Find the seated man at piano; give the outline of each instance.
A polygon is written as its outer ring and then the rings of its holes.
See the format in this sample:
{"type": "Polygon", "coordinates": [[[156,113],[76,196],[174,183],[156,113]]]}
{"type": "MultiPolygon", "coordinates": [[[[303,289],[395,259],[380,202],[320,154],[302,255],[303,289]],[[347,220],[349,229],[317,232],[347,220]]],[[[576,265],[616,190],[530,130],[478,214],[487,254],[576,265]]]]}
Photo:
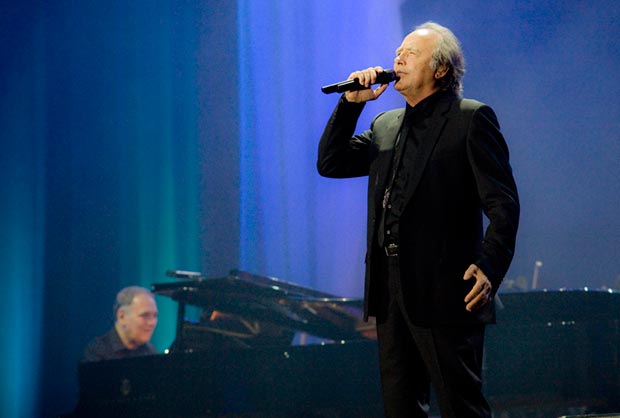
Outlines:
{"type": "Polygon", "coordinates": [[[158,319],[158,309],[153,295],[148,289],[137,286],[129,286],[118,292],[113,308],[115,320],[113,328],[104,335],[97,337],[88,344],[83,354],[82,361],[87,362],[126,358],[146,355],[157,354],[157,350],[150,342],[151,337],[157,325],[158,319]]]}

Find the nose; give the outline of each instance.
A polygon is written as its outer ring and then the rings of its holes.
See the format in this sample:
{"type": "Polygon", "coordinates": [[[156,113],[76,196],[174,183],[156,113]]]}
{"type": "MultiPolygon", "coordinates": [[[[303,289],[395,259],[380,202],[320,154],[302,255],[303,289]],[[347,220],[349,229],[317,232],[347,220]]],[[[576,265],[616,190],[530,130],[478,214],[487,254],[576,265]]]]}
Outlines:
{"type": "Polygon", "coordinates": [[[150,315],[146,315],[144,318],[145,323],[149,326],[154,326],[157,324],[158,320],[158,316],[156,314],[152,314],[150,315]]]}
{"type": "Polygon", "coordinates": [[[402,52],[398,54],[394,57],[394,64],[398,64],[403,65],[404,63],[404,52],[402,52]]]}

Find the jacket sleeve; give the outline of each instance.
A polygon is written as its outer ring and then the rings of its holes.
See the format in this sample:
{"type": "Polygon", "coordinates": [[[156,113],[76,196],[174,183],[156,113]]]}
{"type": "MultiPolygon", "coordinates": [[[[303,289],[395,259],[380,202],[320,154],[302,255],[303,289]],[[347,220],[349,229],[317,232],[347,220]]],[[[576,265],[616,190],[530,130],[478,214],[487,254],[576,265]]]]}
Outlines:
{"type": "Polygon", "coordinates": [[[322,135],[319,145],[318,152],[317,168],[320,175],[325,177],[338,178],[358,177],[368,175],[369,167],[369,152],[372,140],[372,134],[369,129],[360,135],[354,135],[355,128],[359,117],[364,107],[364,103],[349,103],[342,96],[331,116],[322,135]]]}
{"type": "Polygon", "coordinates": [[[500,131],[496,116],[490,107],[484,105],[475,109],[469,127],[467,144],[468,156],[473,172],[483,210],[489,221],[482,244],[482,253],[480,258],[475,264],[482,269],[493,284],[494,292],[498,289],[511,263],[514,253],[520,210],[518,192],[509,161],[509,151],[503,136],[500,131]]]}

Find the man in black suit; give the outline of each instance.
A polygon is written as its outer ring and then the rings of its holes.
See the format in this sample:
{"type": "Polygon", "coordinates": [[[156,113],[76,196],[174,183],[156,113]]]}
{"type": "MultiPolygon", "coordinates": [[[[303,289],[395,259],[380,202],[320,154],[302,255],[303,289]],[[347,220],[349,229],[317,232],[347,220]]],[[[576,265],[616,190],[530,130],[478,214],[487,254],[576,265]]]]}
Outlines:
{"type": "Polygon", "coordinates": [[[493,110],[480,102],[461,98],[464,61],[459,42],[450,30],[428,21],[406,36],[396,51],[394,70],[397,77],[394,87],[406,99],[406,108],[380,113],[364,133],[354,135],[357,121],[366,101],[377,99],[387,89],[387,84],[372,88],[381,66],[353,72],[348,79],[357,79],[367,89],[344,93],[326,127],[320,142],[317,166],[320,174],[327,177],[342,178],[368,175],[368,226],[364,315],[376,317],[384,404],[387,417],[427,417],[431,383],[443,418],[491,417],[490,408],[482,392],[482,356],[485,325],[495,321],[494,297],[513,257],[519,214],[518,196],[509,161],[509,152],[493,110]],[[483,236],[483,212],[490,221],[483,236]]]}

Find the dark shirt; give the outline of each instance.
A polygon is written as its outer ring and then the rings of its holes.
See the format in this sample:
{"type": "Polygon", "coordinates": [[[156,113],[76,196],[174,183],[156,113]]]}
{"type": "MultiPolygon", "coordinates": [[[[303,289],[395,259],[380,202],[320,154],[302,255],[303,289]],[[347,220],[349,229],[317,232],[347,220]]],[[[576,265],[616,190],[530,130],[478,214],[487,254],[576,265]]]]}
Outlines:
{"type": "Polygon", "coordinates": [[[158,354],[153,344],[147,343],[132,350],[125,347],[122,342],[115,328],[112,328],[109,332],[92,340],[85,349],[82,362],[90,362],[106,360],[119,359],[142,356],[156,354],[158,354]]]}
{"type": "Polygon", "coordinates": [[[439,98],[447,93],[439,91],[424,99],[413,107],[407,104],[404,119],[394,152],[394,156],[391,169],[390,182],[387,187],[384,201],[383,220],[378,238],[383,240],[385,246],[389,243],[398,243],[398,224],[400,216],[405,209],[407,190],[410,186],[410,173],[415,159],[418,146],[423,139],[421,134],[428,129],[429,118],[439,98]]]}

